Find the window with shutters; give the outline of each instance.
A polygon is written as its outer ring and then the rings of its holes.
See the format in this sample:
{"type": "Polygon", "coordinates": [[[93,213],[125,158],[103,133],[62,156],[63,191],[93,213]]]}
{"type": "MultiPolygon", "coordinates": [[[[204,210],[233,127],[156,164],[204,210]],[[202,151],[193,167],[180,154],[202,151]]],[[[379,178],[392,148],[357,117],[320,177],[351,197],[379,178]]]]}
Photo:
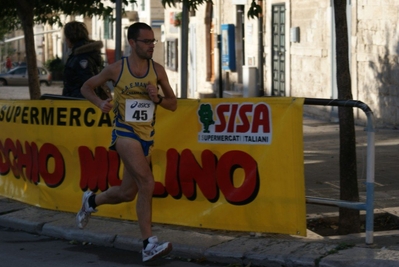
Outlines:
{"type": "Polygon", "coordinates": [[[108,16],[105,16],[104,19],[104,39],[113,39],[113,22],[112,17],[108,16]]]}
{"type": "Polygon", "coordinates": [[[174,39],[167,39],[166,42],[166,67],[169,69],[177,71],[177,66],[178,66],[177,62],[178,58],[177,53],[177,45],[178,43],[177,39],[173,38],[174,39]]]}

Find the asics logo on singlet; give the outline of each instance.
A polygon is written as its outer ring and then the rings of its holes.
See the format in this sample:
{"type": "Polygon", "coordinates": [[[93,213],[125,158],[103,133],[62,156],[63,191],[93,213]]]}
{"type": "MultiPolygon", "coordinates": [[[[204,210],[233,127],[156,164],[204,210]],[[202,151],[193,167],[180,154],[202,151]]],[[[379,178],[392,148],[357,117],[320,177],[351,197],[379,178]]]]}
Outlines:
{"type": "Polygon", "coordinates": [[[148,108],[150,107],[150,103],[139,103],[138,101],[134,101],[131,105],[131,108],[137,108],[135,107],[140,108],[148,108]]]}

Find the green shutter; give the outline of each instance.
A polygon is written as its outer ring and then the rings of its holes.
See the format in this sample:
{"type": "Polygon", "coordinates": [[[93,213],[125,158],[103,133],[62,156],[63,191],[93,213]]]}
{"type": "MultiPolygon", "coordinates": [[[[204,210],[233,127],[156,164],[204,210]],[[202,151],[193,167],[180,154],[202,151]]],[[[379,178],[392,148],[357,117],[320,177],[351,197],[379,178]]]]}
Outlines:
{"type": "Polygon", "coordinates": [[[113,39],[113,22],[111,17],[107,16],[105,16],[104,19],[104,39],[113,39]]]}

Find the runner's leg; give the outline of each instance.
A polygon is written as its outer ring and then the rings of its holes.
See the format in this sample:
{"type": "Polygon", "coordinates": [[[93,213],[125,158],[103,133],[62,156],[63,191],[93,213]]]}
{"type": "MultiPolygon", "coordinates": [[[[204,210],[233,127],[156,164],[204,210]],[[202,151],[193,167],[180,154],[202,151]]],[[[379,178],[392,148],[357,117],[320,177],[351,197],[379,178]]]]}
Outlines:
{"type": "MultiPolygon", "coordinates": [[[[152,197],[154,189],[154,178],[151,171],[148,160],[145,156],[140,143],[136,140],[128,138],[118,138],[116,145],[116,149],[122,160],[125,167],[126,175],[124,175],[124,179],[132,180],[137,188],[137,196],[136,211],[143,240],[152,236],[151,224],[152,220],[152,197]]],[[[128,183],[132,184],[133,182],[128,183]]]]}
{"type": "Polygon", "coordinates": [[[125,202],[129,202],[134,200],[137,194],[138,189],[135,181],[126,169],[125,165],[124,167],[122,181],[120,186],[113,186],[107,189],[107,190],[96,195],[95,201],[97,206],[105,204],[117,204],[125,202]]]}

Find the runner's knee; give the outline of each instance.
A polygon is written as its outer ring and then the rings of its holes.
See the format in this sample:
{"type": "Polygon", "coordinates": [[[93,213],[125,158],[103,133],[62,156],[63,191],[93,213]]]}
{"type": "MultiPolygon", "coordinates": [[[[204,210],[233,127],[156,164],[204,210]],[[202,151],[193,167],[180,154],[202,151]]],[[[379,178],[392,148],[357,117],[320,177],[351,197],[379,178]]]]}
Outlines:
{"type": "Polygon", "coordinates": [[[147,179],[143,181],[142,181],[139,186],[139,191],[142,191],[151,192],[151,195],[154,189],[155,183],[156,182],[152,179],[147,179]]]}

